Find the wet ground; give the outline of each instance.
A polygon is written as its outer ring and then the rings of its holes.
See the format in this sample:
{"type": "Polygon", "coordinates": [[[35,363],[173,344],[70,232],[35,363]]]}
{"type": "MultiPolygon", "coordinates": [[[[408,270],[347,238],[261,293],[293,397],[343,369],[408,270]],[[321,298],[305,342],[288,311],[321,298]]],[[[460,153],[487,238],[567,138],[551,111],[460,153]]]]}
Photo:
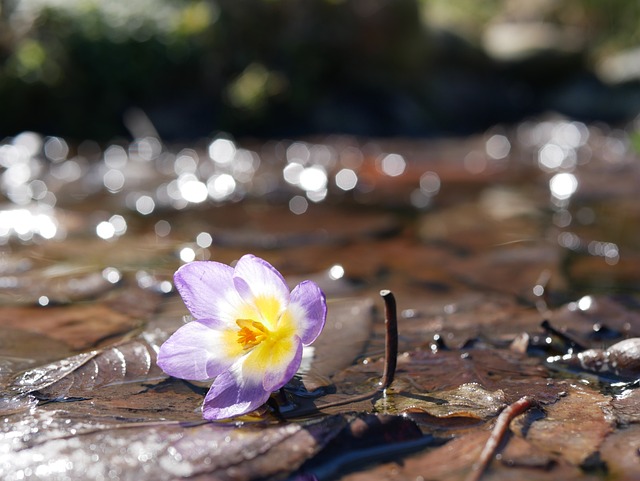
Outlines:
{"type": "Polygon", "coordinates": [[[147,138],[102,149],[89,141],[72,146],[60,138],[23,134],[0,145],[0,187],[6,200],[0,211],[0,478],[7,480],[38,479],[152,480],[173,479],[349,479],[464,480],[478,458],[498,414],[524,396],[533,406],[515,419],[482,479],[631,479],[640,477],[640,349],[634,339],[640,336],[639,288],[640,284],[640,166],[630,132],[554,118],[462,139],[426,140],[359,139],[339,136],[292,141],[234,141],[223,136],[182,147],[147,138]],[[268,406],[232,422],[204,423],[199,409],[208,386],[169,378],[154,364],[158,346],[185,321],[187,311],[171,285],[173,272],[185,261],[208,259],[231,263],[247,252],[262,256],[278,268],[292,285],[308,277],[319,283],[328,295],[328,324],[298,377],[268,406]],[[377,386],[385,366],[385,327],[380,289],[391,289],[398,303],[399,347],[395,380],[384,395],[361,398],[377,386]]]}

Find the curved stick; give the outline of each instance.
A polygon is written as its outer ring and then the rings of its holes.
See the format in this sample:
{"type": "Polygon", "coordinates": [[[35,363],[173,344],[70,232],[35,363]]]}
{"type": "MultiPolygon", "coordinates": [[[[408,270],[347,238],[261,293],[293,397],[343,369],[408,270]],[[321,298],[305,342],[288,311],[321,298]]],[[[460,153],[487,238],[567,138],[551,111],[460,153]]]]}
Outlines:
{"type": "Polygon", "coordinates": [[[524,396],[512,404],[506,407],[499,415],[492,431],[476,463],[474,463],[465,481],[479,481],[492,460],[496,450],[508,431],[511,421],[516,417],[531,408],[535,403],[534,399],[528,396],[524,396]]]}

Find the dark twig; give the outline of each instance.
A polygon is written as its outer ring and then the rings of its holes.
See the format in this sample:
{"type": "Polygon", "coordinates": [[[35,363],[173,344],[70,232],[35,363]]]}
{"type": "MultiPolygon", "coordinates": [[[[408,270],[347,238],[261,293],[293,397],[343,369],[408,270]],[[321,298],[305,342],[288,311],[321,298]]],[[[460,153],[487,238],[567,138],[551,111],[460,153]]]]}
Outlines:
{"type": "Polygon", "coordinates": [[[494,427],[476,463],[474,463],[469,474],[464,481],[479,481],[491,462],[498,447],[503,440],[509,428],[511,421],[516,417],[531,408],[535,403],[534,399],[528,396],[524,396],[504,409],[498,417],[494,427]]]}
{"type": "Polygon", "coordinates": [[[557,337],[563,341],[567,347],[567,351],[572,350],[570,351],[581,352],[587,349],[577,341],[561,331],[552,326],[550,322],[546,319],[542,321],[541,326],[545,331],[557,337]]]}
{"type": "Polygon", "coordinates": [[[290,417],[298,417],[317,412],[321,410],[360,402],[375,398],[386,390],[390,386],[394,379],[397,364],[398,344],[397,312],[395,298],[390,290],[381,290],[380,294],[385,304],[385,352],[383,373],[377,388],[372,391],[359,395],[336,401],[318,406],[313,406],[306,409],[295,410],[286,414],[290,417]]]}
{"type": "Polygon", "coordinates": [[[395,297],[390,290],[381,290],[380,294],[385,304],[385,355],[384,368],[382,378],[379,384],[381,390],[386,390],[391,384],[394,378],[397,364],[398,348],[398,340],[397,313],[395,297]]]}

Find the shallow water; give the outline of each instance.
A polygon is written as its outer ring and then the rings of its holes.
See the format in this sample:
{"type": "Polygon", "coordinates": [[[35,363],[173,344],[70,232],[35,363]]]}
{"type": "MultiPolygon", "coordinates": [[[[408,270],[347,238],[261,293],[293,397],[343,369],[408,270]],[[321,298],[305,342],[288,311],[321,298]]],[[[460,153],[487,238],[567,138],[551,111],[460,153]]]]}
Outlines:
{"type": "MultiPolygon", "coordinates": [[[[580,479],[640,475],[636,452],[608,448],[626,438],[640,421],[640,412],[628,399],[637,399],[637,384],[601,375],[557,360],[580,348],[605,348],[620,340],[640,336],[638,293],[640,282],[640,201],[640,165],[626,131],[554,119],[494,130],[473,138],[436,140],[360,139],[335,136],[294,141],[238,141],[222,136],[185,147],[168,146],[151,137],[102,148],[89,142],[71,146],[63,139],[26,133],[0,144],[0,188],[5,200],[0,209],[0,415],[0,471],[5,479],[192,479],[253,479],[298,473],[385,477],[390,460],[372,469],[369,451],[346,434],[355,414],[405,415],[425,437],[415,445],[415,435],[397,436],[399,458],[405,441],[411,461],[399,472],[402,479],[424,476],[424,460],[442,459],[437,479],[459,479],[473,460],[461,465],[434,454],[454,439],[458,446],[477,445],[477,436],[504,406],[524,395],[534,397],[549,415],[530,421],[531,435],[520,435],[525,449],[518,459],[543,460],[531,473],[517,464],[494,463],[488,479],[576,476],[580,479]],[[188,313],[172,287],[172,273],[183,263],[198,259],[232,263],[247,251],[266,258],[283,273],[292,286],[308,277],[321,284],[330,302],[326,331],[305,357],[304,370],[279,401],[286,423],[268,406],[235,423],[201,426],[200,407],[207,385],[170,379],[154,364],[158,346],[185,321],[188,313]],[[384,365],[384,329],[380,289],[392,289],[399,304],[399,352],[396,379],[384,398],[345,403],[377,387],[384,365]],[[558,426],[575,427],[567,405],[590,411],[591,436],[578,448],[557,433],[558,426]],[[343,473],[317,467],[335,457],[336,442],[357,453],[343,473]],[[299,453],[275,462],[290,443],[302,443],[299,453]],[[222,440],[238,460],[224,465],[222,440]],[[546,435],[558,440],[551,451],[545,451],[546,435]],[[299,408],[306,423],[294,419],[299,408]],[[308,415],[309,402],[319,410],[308,415]],[[598,452],[601,462],[589,464],[598,452]]],[[[371,438],[377,447],[398,426],[390,425],[371,438]]]]}

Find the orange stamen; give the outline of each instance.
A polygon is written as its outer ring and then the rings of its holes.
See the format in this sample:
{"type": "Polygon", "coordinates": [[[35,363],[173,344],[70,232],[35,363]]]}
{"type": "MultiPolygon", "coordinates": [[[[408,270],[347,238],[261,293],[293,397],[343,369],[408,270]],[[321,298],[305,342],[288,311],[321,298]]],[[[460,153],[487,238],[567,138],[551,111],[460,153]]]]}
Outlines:
{"type": "Polygon", "coordinates": [[[250,320],[252,319],[237,319],[236,324],[241,328],[238,332],[237,342],[241,345],[244,350],[250,349],[256,346],[266,339],[270,332],[261,322],[250,320]]]}

